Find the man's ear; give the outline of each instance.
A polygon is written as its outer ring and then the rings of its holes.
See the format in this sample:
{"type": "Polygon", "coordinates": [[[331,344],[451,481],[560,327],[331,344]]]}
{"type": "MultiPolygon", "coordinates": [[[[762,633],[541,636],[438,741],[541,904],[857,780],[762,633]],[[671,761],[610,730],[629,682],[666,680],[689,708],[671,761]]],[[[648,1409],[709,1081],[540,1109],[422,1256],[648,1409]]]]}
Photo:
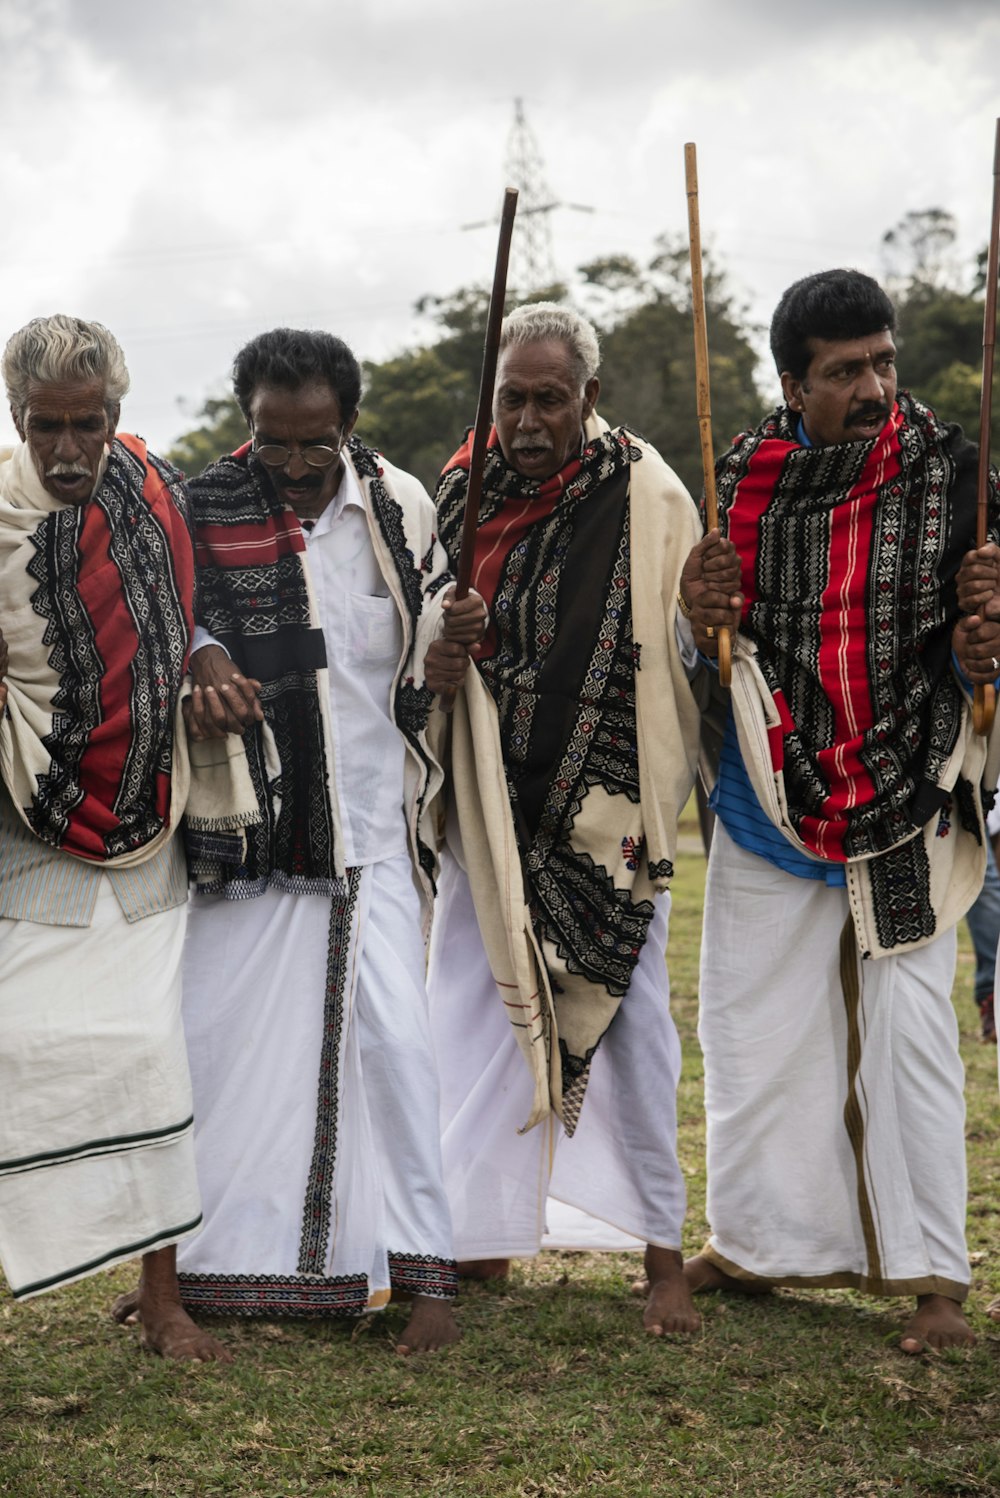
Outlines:
{"type": "Polygon", "coordinates": [[[358,420],[360,412],[357,407],[344,424],[342,431],[342,445],[349,439],[353,432],[358,420]]]}
{"type": "Polygon", "coordinates": [[[107,439],[108,446],[113,442],[117,429],[118,422],[120,417],[120,403],[116,402],[106,408],[109,429],[107,439]]]}
{"type": "Polygon", "coordinates": [[[22,441],[26,441],[24,427],[20,412],[11,405],[10,410],[13,423],[18,436],[22,441]]]}
{"type": "Polygon", "coordinates": [[[600,389],[600,383],[598,377],[594,376],[584,385],[584,401],[581,418],[585,421],[592,415],[596,405],[600,389]]]}
{"type": "Polygon", "coordinates": [[[801,413],[804,408],[801,395],[803,381],[797,378],[787,371],[782,371],[780,378],[783,392],[786,402],[791,409],[801,413]]]}

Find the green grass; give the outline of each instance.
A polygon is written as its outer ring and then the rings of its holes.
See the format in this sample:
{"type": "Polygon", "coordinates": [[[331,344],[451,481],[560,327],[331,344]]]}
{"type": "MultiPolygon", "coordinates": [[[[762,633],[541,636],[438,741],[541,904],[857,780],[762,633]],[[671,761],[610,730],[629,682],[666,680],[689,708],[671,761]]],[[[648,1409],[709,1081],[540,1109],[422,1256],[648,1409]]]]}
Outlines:
{"type": "MultiPolygon", "coordinates": [[[[1000,1290],[1000,1225],[996,1051],[977,1044],[970,949],[963,942],[955,994],[968,1073],[971,1249],[975,1268],[971,1316],[980,1341],[973,1351],[914,1361],[894,1349],[908,1303],[869,1300],[848,1292],[778,1293],[761,1302],[706,1296],[703,1333],[687,1344],[654,1341],[642,1335],[638,1304],[626,1291],[640,1264],[631,1255],[545,1255],[517,1266],[510,1282],[464,1289],[458,1312],[465,1337],[457,1347],[424,1360],[402,1361],[391,1348],[405,1315],[395,1308],[353,1330],[350,1324],[223,1324],[218,1328],[238,1357],[233,1368],[168,1365],[139,1351],[134,1333],[117,1328],[106,1317],[112,1297],[135,1280],[131,1266],[21,1305],[0,1299],[0,1492],[31,1498],[61,1495],[338,1495],[537,1498],[751,1495],[766,1498],[898,1494],[1000,1494],[1000,1331],[981,1311],[1000,1290]]],[[[704,860],[690,853],[678,858],[670,953],[674,1003],[686,1054],[680,1101],[680,1151],[690,1190],[687,1247],[697,1249],[705,1235],[701,1061],[694,1030],[704,860]]]]}

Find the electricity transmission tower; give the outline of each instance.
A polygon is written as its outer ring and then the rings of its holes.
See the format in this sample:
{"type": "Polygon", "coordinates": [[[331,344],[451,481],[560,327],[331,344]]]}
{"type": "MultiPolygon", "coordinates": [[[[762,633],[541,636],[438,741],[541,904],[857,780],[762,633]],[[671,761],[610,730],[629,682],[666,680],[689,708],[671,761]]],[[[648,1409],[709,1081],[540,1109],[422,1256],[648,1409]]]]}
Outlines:
{"type": "MultiPolygon", "coordinates": [[[[519,195],[516,222],[513,236],[508,280],[511,289],[519,295],[529,295],[554,284],[557,280],[549,216],[555,209],[566,208],[579,212],[594,213],[593,207],[556,200],[546,178],[544,160],[536,137],[526,119],[522,99],[514,100],[514,119],[508,138],[504,161],[505,184],[518,188],[519,195]]],[[[463,225],[464,229],[476,229],[497,221],[492,220],[463,225]]]]}

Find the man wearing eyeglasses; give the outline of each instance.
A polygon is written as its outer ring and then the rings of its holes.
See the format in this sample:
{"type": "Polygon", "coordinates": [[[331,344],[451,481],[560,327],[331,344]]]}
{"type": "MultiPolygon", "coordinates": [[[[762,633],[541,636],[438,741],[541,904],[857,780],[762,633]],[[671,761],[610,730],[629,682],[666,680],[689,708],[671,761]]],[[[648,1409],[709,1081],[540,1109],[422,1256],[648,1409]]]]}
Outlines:
{"type": "Polygon", "coordinates": [[[438,1139],[438,1090],[428,1031],[422,926],[432,894],[435,863],[431,805],[443,778],[426,738],[435,693],[462,680],[469,645],[482,637],[486,612],[478,595],[453,605],[433,507],[422,486],[353,436],[361,394],[360,368],[347,346],[330,334],[279,329],[254,338],[235,358],[234,388],[253,440],[192,481],[201,593],[189,727],[194,739],[219,739],[219,758],[242,732],[259,812],[243,837],[189,835],[187,851],[196,883],[185,963],[184,1014],[193,1072],[197,1155],[206,1226],[179,1263],[181,1297],[191,1313],[312,1317],[361,1314],[397,1296],[413,1300],[409,1322],[396,1343],[400,1353],[434,1349],[458,1337],[450,1306],[457,1284],[438,1139]]]}

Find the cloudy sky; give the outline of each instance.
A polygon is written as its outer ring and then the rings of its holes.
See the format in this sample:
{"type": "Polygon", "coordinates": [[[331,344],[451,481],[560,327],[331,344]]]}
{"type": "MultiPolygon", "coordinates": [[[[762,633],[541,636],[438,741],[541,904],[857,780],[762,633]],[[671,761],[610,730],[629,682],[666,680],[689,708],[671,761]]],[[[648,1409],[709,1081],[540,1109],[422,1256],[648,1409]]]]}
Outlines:
{"type": "MultiPolygon", "coordinates": [[[[414,0],[0,0],[0,260],[3,339],[31,316],[62,310],[107,322],[124,346],[134,382],[121,421],[161,449],[188,427],[201,400],[222,390],[233,353],[251,334],[278,323],[331,327],[365,357],[380,359],[430,334],[412,308],[418,297],[491,277],[494,231],[461,228],[497,213],[515,97],[522,97],[555,198],[593,207],[587,215],[560,209],[549,217],[559,272],[605,253],[649,254],[656,233],[686,228],[682,143],[698,142],[702,231],[762,324],[787,282],[834,262],[881,272],[880,237],[907,212],[937,205],[955,214],[966,259],[987,239],[995,120],[1000,113],[1000,6],[993,0],[818,4],[812,0],[414,0]]],[[[13,437],[4,415],[0,443],[13,437]]]]}

